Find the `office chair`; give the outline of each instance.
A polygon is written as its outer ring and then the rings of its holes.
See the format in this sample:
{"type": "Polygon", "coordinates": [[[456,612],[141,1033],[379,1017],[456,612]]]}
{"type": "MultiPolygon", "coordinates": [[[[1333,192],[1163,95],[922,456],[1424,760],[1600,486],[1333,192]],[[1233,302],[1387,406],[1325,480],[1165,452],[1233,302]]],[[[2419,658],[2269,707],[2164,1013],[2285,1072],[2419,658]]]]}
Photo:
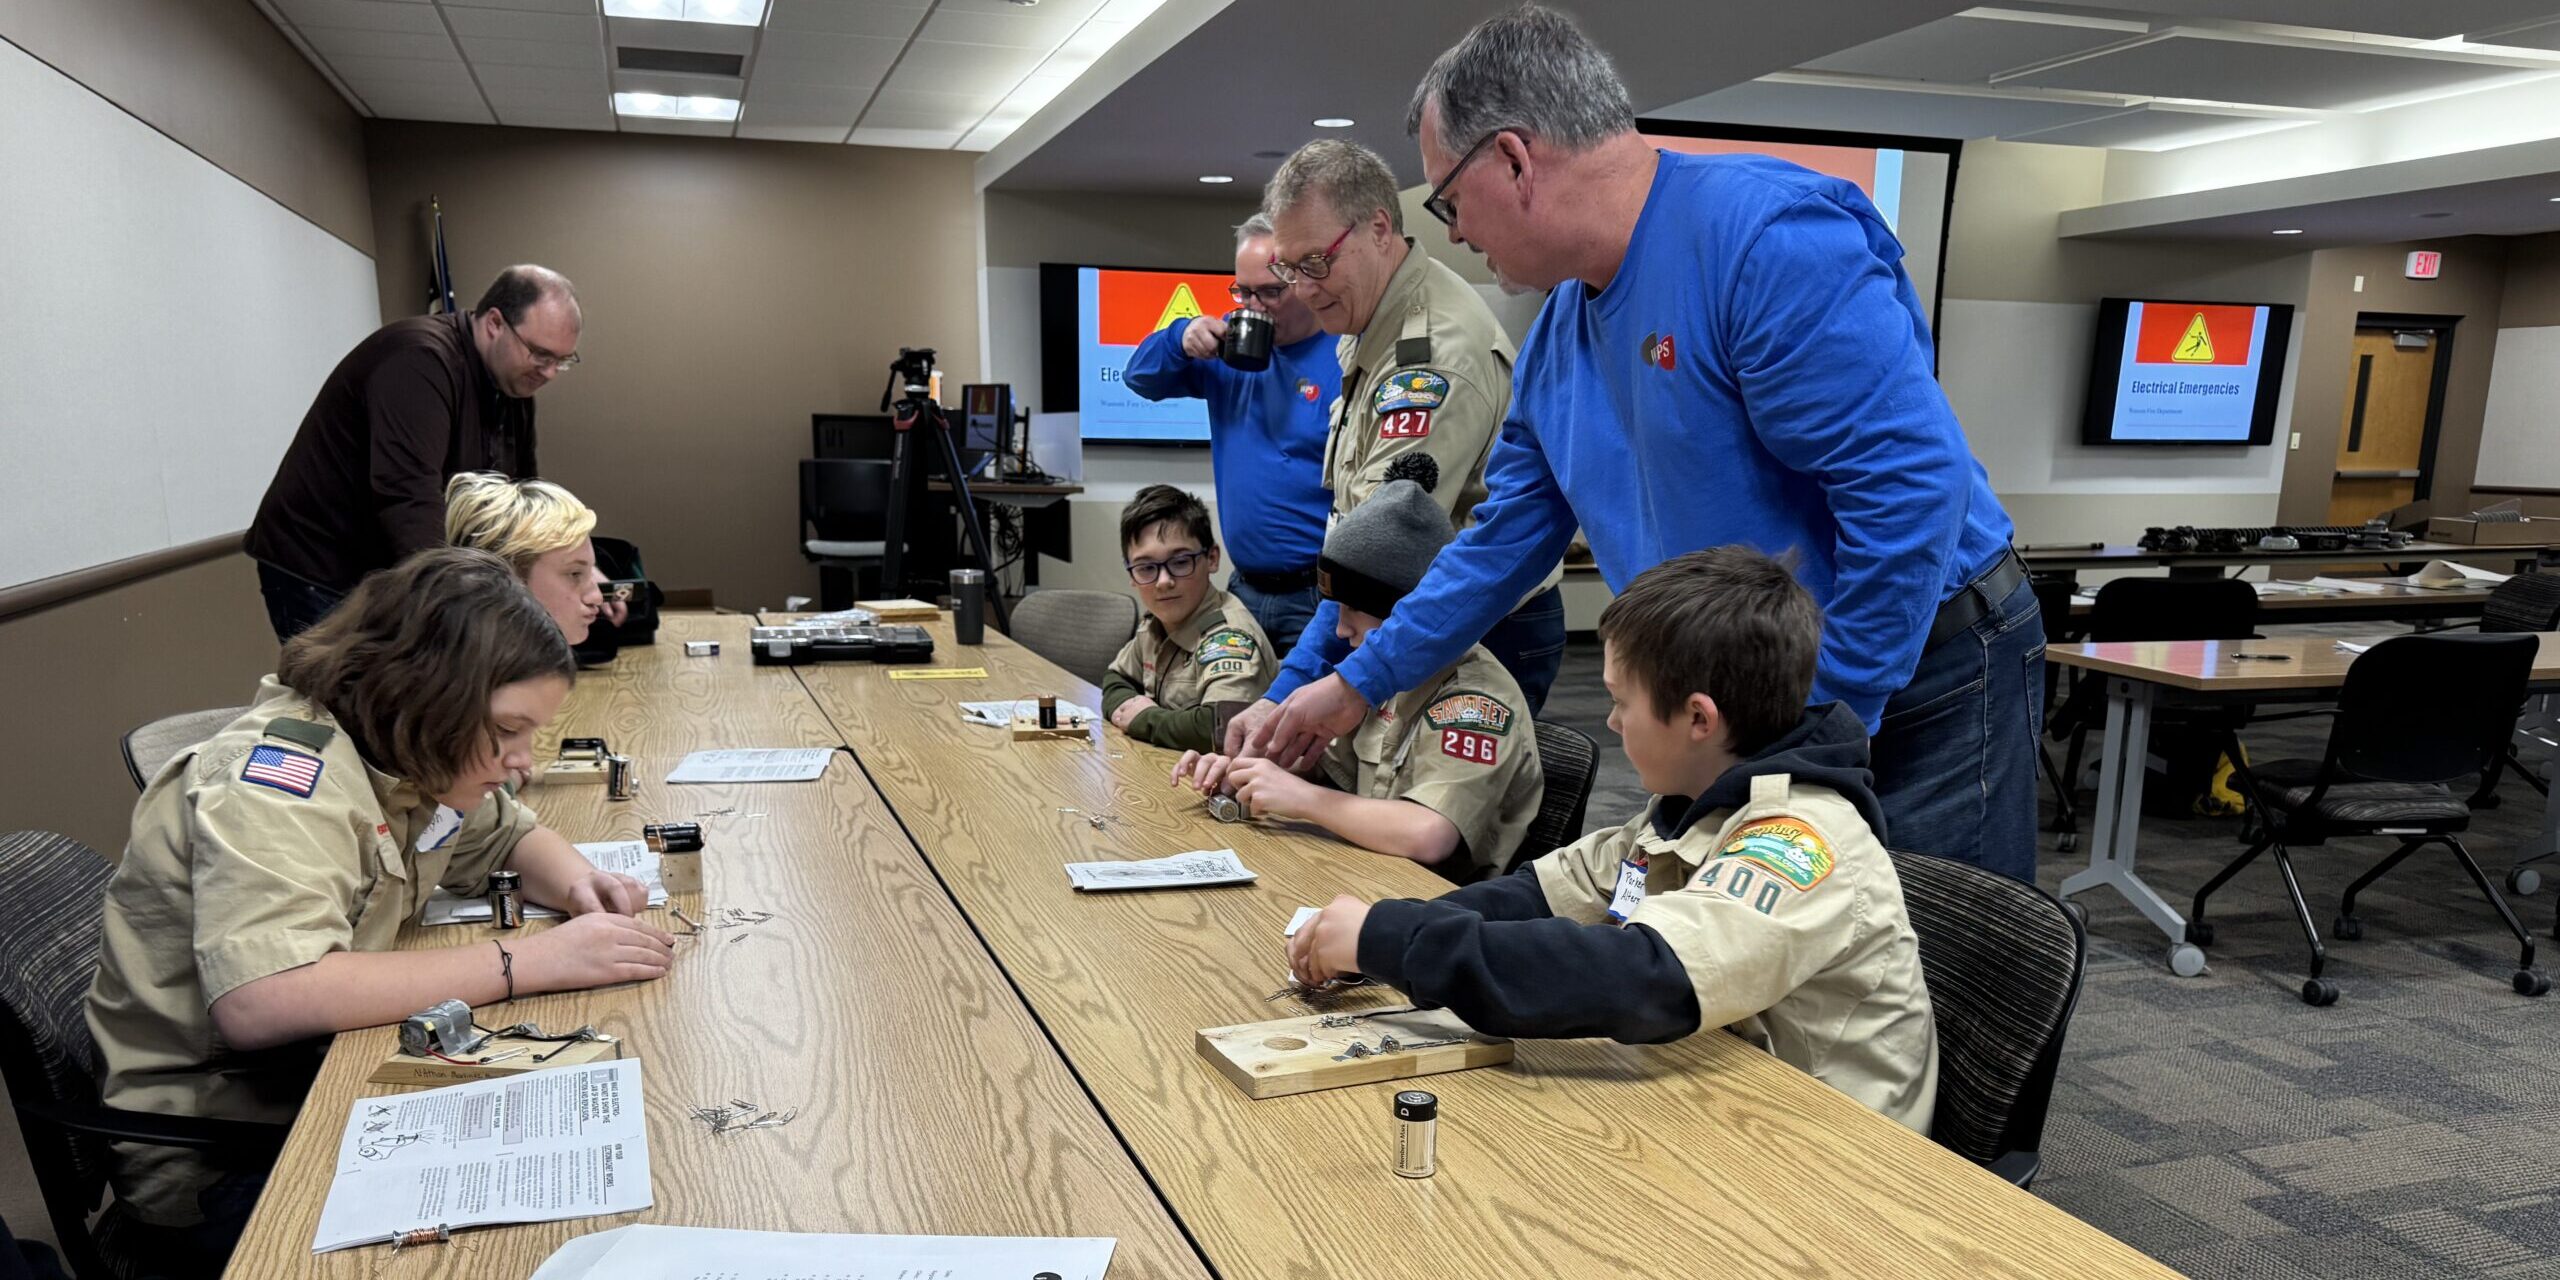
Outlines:
{"type": "Polygon", "coordinates": [[[181,713],[156,720],[127,732],[120,741],[124,765],[138,790],[146,788],[153,777],[177,755],[207,740],[249,711],[248,707],[231,707],[181,713]]]}
{"type": "Polygon", "coordinates": [[[801,548],[805,557],[821,568],[821,609],[843,609],[863,595],[862,574],[867,570],[876,577],[885,561],[892,464],[884,459],[822,458],[799,461],[801,548]]]}
{"type": "Polygon", "coordinates": [[[1599,748],[1593,739],[1570,726],[1534,720],[1532,725],[1543,775],[1541,804],[1519,847],[1509,853],[1507,862],[1494,868],[1497,874],[1506,874],[1525,862],[1578,841],[1582,833],[1590,792],[1597,773],[1599,748]]]}
{"type": "Polygon", "coordinates": [[[1110,662],[1135,634],[1141,620],[1136,600],[1127,594],[1073,589],[1039,589],[1024,597],[1012,610],[1010,636],[1022,645],[1098,688],[1104,682],[1110,662]]]}
{"type": "Polygon", "coordinates": [[[2079,918],[2038,887],[1950,859],[1900,851],[1890,852],[1917,941],[1939,1041],[1939,1069],[1931,1138],[2023,1189],[2030,1186],[2040,1167],[2040,1144],[2063,1043],[2083,980],[2087,936],[2079,918]]]}
{"type": "Polygon", "coordinates": [[[135,1274],[137,1244],[153,1230],[111,1206],[93,1229],[89,1223],[105,1185],[110,1140],[219,1153],[248,1165],[271,1161],[284,1142],[287,1126],[127,1111],[97,1102],[98,1055],[85,1018],[85,1000],[97,967],[105,888],[113,868],[95,852],[68,837],[42,832],[0,834],[0,1081],[6,1084],[53,1229],[74,1274],[84,1278],[135,1274]]]}
{"type": "MultiPolygon", "coordinates": [[[[2127,642],[2241,639],[2254,636],[2258,597],[2250,584],[2236,579],[2122,578],[2101,585],[2090,611],[2087,638],[2094,642],[2127,642]]],[[[2080,777],[2087,734],[2104,723],[2103,680],[2083,673],[2073,681],[2066,705],[2054,716],[2050,735],[2070,741],[2063,775],[2074,782],[2080,777]]],[[[2249,720],[2253,708],[2240,704],[2197,708],[2163,707],[2153,711],[2154,741],[2165,730],[2219,736],[2225,753],[2237,764],[2242,753],[2237,731],[2249,720]]]]}
{"type": "MultiPolygon", "coordinates": [[[[2560,630],[2560,574],[2529,572],[2515,575],[2491,590],[2476,629],[2485,634],[2526,633],[2560,630]]],[[[2549,782],[2526,765],[2520,754],[2521,742],[2528,739],[2549,745],[2552,733],[2551,694],[2530,695],[2504,751],[2490,762],[2468,803],[2473,809],[2494,808],[2501,802],[2495,788],[2509,769],[2548,800],[2549,782]]],[[[2539,888],[2540,875],[2527,864],[2548,859],[2560,851],[2544,850],[2519,861],[2509,871],[2506,880],[2509,891],[2528,896],[2539,888]]]]}
{"type": "Polygon", "coordinates": [[[2391,835],[2400,847],[2347,886],[2332,928],[2339,939],[2356,940],[2364,934],[2354,906],[2359,893],[2426,844],[2445,845],[2517,939],[2522,950],[2511,983],[2520,995],[2541,996],[2551,985],[2534,967],[2534,942],[2456,834],[2467,828],[2470,809],[2448,784],[2479,772],[2501,750],[2513,726],[2539,642],[2525,635],[2449,635],[2442,632],[2395,637],[2376,644],[2350,665],[2337,707],[2299,714],[2335,716],[2324,759],[2236,763],[2242,790],[2259,820],[2250,847],[2197,891],[2186,941],[2209,947],[2214,929],[2205,919],[2206,898],[2264,852],[2272,851],[2311,950],[2310,973],[2301,990],[2305,1002],[2319,1007],[2335,1003],[2339,988],[2322,975],[2326,953],[2290,860],[2289,847],[2322,844],[2332,837],[2391,835]]]}

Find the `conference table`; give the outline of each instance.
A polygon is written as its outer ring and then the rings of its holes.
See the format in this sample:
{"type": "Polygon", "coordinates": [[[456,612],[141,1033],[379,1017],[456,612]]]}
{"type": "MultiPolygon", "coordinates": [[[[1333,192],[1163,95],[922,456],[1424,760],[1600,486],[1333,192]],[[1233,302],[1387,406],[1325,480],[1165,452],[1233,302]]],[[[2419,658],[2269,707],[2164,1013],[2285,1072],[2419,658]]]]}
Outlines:
{"type": "MultiPolygon", "coordinates": [[[[2302,624],[2336,622],[2443,622],[2481,617],[2492,590],[2488,585],[2456,588],[2423,588],[2394,583],[2372,583],[2355,588],[2303,587],[2270,588],[2259,583],[2257,609],[2261,624],[2302,624]]],[[[2085,623],[2094,612],[2094,592],[2074,594],[2068,616],[2071,623],[2085,623]]]]}
{"type": "MultiPolygon", "coordinates": [[[[584,676],[546,738],[601,736],[638,765],[639,796],[612,803],[598,786],[537,785],[525,798],[572,840],[634,838],[645,821],[700,821],[699,890],[675,892],[678,907],[776,912],[757,928],[679,940],[674,972],[656,983],[520,999],[502,1017],[612,1031],[643,1065],[655,1205],[634,1215],[461,1231],[450,1245],[309,1252],[351,1100],[403,1090],[363,1082],[394,1047],[389,1028],[337,1036],[229,1275],[523,1277],[566,1239],[632,1221],[796,1231],[1117,1237],[1112,1277],[1803,1275],[2160,1277],[2162,1265],[1726,1034],[1710,1031],[1667,1046],[1526,1040],[1507,1065],[1252,1101],[1195,1052],[1196,1031],[1305,1012],[1272,996],[1286,980],[1281,933],[1293,910],[1337,894],[1430,897],[1446,887],[1426,869],[1280,823],[1221,824],[1167,778],[1176,756],[1099,727],[1078,740],[1029,740],[963,722],[957,703],[1052,695],[1098,708],[1098,691],[994,632],[967,648],[938,620],[932,670],[984,669],[983,678],[893,679],[899,665],[753,666],[744,616],[669,615],[657,641],[584,676]],[[1085,895],[1070,888],[1062,863],[1232,847],[1260,877],[1250,886],[1085,895]],[[847,745],[818,782],[671,787],[657,780],[691,749],[847,745]],[[1396,1176],[1389,1100],[1399,1087],[1426,1087],[1441,1098],[1437,1176],[1396,1176]],[[714,1136],[690,1111],[733,1097],[800,1109],[784,1127],[714,1136]],[[687,639],[721,640],[719,656],[683,657],[687,639]]],[[[486,941],[485,926],[407,929],[411,949],[486,941]]],[[[1346,1012],[1397,1001],[1381,990],[1355,996],[1346,1012]]]]}
{"type": "MultiPolygon", "coordinates": [[[[2045,650],[2048,662],[2089,672],[2103,682],[2107,712],[2101,736],[2097,800],[2090,828],[2088,866],[2063,880],[2058,891],[2065,899],[2094,888],[2114,889],[2166,935],[2171,970],[2181,976],[2201,974],[2207,957],[2186,938],[2186,918],[2143,879],[2138,872],[2138,832],[2153,711],[2163,702],[2183,705],[2315,701],[2335,697],[2358,653],[2343,649],[2332,635],[2249,639],[2055,644],[2045,650]]],[[[2541,633],[2539,650],[2529,676],[2529,689],[2545,692],[2560,688],[2560,633],[2541,633]]],[[[2560,847],[2560,808],[2546,798],[2538,852],[2560,847]]],[[[2368,645],[2389,637],[2372,637],[2349,642],[2368,645]]]]}

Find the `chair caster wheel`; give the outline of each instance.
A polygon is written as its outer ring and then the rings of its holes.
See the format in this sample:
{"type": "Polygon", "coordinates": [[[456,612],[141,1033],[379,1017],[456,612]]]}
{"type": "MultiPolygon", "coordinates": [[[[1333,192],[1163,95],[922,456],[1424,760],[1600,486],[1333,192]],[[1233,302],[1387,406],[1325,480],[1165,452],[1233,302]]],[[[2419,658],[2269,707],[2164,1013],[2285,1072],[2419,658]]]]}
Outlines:
{"type": "Polygon", "coordinates": [[[2200,948],[2191,944],[2181,944],[2173,947],[2169,955],[2170,968],[2175,975],[2182,977],[2193,977],[2202,973],[2206,967],[2206,955],[2200,948]]]}
{"type": "Polygon", "coordinates": [[[2184,936],[2186,941],[2200,947],[2212,946],[2215,938],[2215,927],[2209,922],[2201,920],[2191,920],[2185,925],[2184,936]]]}
{"type": "Polygon", "coordinates": [[[2547,994],[2551,988],[2551,983],[2548,977],[2536,970],[2530,969],[2519,969],[2513,976],[2513,987],[2518,994],[2530,997],[2539,997],[2547,994]]]}
{"type": "Polygon", "coordinates": [[[2069,853],[2076,851],[2078,844],[2078,833],[2063,833],[2057,838],[2056,847],[2057,852],[2069,853]]]}
{"type": "Polygon", "coordinates": [[[2327,1007],[2335,1004],[2340,994],[2339,989],[2335,983],[2324,978],[2311,978],[2302,985],[2301,996],[2305,1003],[2317,1007],[2327,1007]]]}
{"type": "Polygon", "coordinates": [[[2468,800],[2469,807],[2475,810],[2488,810],[2500,807],[2502,797],[2493,792],[2486,795],[2473,797],[2468,800]]]}
{"type": "Polygon", "coordinates": [[[2340,940],[2361,940],[2364,935],[2364,929],[2360,918],[2349,915],[2340,915],[2333,919],[2333,935],[2340,940]]]}
{"type": "Polygon", "coordinates": [[[2510,870],[2505,881],[2508,891],[2518,896],[2531,896],[2538,891],[2540,880],[2539,872],[2535,869],[2527,867],[2517,867],[2510,870]]]}

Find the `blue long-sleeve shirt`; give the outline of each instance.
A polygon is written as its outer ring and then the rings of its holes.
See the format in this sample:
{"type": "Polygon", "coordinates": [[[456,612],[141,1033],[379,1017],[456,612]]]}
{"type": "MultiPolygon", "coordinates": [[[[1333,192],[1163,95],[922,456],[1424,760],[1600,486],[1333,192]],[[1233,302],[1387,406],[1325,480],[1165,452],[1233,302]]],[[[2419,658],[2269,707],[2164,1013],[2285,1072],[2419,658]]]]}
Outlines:
{"type": "MultiPolygon", "coordinates": [[[[1419,587],[1356,652],[1327,658],[1374,706],[1443,668],[1490,627],[1553,565],[1579,524],[1611,589],[1682,552],[1736,542],[1796,556],[1795,573],[1825,609],[1813,703],[1842,700],[1873,730],[1886,700],[1909,682],[1939,604],[1998,561],[2013,532],[1932,373],[1927,320],[1890,229],[1856,186],[1771,158],[1664,154],[1619,271],[1599,293],[1571,281],[1553,291],[1521,349],[1510,416],[1487,462],[1489,497],[1419,587]]],[[[1281,700],[1312,676],[1305,643],[1268,695],[1281,700]]]]}
{"type": "Polygon", "coordinates": [[[1331,500],[1322,476],[1330,406],[1340,392],[1341,373],[1332,336],[1321,333],[1274,350],[1271,367],[1257,374],[1235,370],[1216,358],[1194,359],[1182,353],[1183,320],[1154,333],[1138,346],[1123,373],[1124,384],[1150,402],[1185,396],[1206,400],[1210,419],[1213,476],[1226,559],[1237,569],[1261,575],[1312,571],[1318,560],[1331,500]]]}

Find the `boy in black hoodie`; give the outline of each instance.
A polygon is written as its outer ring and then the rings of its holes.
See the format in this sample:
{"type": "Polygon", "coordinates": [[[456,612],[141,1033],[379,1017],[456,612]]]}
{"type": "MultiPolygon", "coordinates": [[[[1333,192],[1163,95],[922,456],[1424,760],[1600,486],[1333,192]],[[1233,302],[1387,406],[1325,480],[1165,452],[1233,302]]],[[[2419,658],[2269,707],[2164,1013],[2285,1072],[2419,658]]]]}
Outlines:
{"type": "Polygon", "coordinates": [[[1292,973],[1312,984],[1354,971],[1456,1012],[1477,1030],[1509,1037],[1609,1037],[1627,1043],[1664,1043],[1716,1025],[1727,1028],[1893,1119],[1926,1134],[1933,1114],[1937,1053],[1931,1009],[1898,880],[1886,854],[1861,723],[1839,703],[1806,710],[1819,637],[1819,609],[1781,564],[1745,547],[1725,547],[1678,556],[1638,576],[1599,619],[1613,727],[1654,802],[1625,826],[1593,834],[1506,875],[1427,901],[1338,898],[1289,941],[1292,973]]]}

